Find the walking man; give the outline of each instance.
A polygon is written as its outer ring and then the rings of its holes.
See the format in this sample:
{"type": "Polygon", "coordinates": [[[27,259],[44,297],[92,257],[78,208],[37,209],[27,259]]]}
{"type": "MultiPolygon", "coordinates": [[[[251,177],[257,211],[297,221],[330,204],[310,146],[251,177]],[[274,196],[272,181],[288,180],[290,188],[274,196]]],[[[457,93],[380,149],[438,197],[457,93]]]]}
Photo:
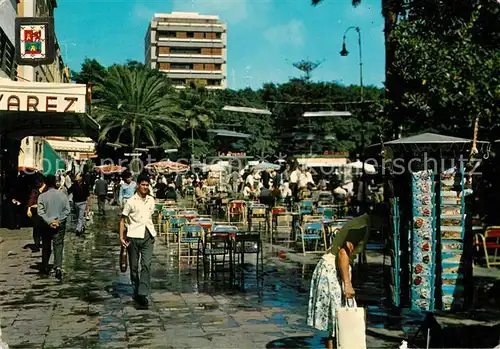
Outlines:
{"type": "Polygon", "coordinates": [[[98,213],[102,215],[103,216],[105,216],[105,207],[107,194],[108,190],[108,186],[107,182],[101,174],[101,177],[96,181],[95,186],[95,193],[97,197],[98,203],[98,213]]]}
{"type": "Polygon", "coordinates": [[[119,200],[119,204],[121,208],[123,208],[126,201],[132,197],[135,193],[137,184],[132,179],[132,174],[129,172],[125,172],[123,176],[123,178],[124,182],[122,183],[120,187],[119,200]]]}
{"type": "Polygon", "coordinates": [[[73,183],[68,192],[69,194],[73,194],[73,199],[75,207],[77,219],[76,234],[81,236],[84,232],[85,228],[85,218],[88,213],[90,209],[90,193],[88,185],[84,182],[81,174],[76,175],[76,181],[73,183]]]}
{"type": "Polygon", "coordinates": [[[44,192],[46,186],[42,178],[41,180],[37,180],[37,184],[35,188],[31,191],[30,196],[28,203],[27,216],[32,219],[33,225],[33,233],[34,247],[32,252],[39,252],[41,247],[41,225],[44,222],[41,222],[37,212],[37,206],[38,198],[42,192],[44,192]]]}
{"type": "Polygon", "coordinates": [[[48,267],[53,245],[54,251],[54,265],[56,278],[62,279],[62,267],[64,240],[66,224],[66,220],[70,211],[69,202],[67,197],[63,192],[56,190],[56,177],[52,175],[48,175],[45,181],[47,191],[39,195],[37,204],[38,216],[44,221],[41,222],[42,236],[42,262],[40,272],[47,275],[50,271],[48,267]]]}
{"type": "Polygon", "coordinates": [[[123,209],[119,227],[120,241],[122,245],[128,246],[128,250],[131,282],[134,288],[134,299],[140,306],[148,306],[148,299],[147,297],[150,293],[150,286],[151,264],[154,241],[157,234],[153,224],[152,217],[155,207],[155,200],[149,193],[150,179],[145,175],[140,175],[137,181],[137,191],[125,204],[123,209]],[[139,260],[140,258],[141,271],[139,276],[139,260]]]}

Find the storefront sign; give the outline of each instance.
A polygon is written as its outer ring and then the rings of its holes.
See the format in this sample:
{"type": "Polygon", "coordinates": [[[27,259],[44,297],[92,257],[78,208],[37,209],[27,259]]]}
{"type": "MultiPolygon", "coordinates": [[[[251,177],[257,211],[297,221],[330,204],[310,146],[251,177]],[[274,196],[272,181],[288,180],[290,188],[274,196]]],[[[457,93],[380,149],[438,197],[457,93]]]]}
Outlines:
{"type": "Polygon", "coordinates": [[[25,82],[16,82],[5,79],[0,79],[0,110],[7,111],[46,112],[73,113],[86,113],[86,86],[79,84],[47,83],[25,82]]]}
{"type": "Polygon", "coordinates": [[[24,17],[18,17],[16,20],[16,59],[18,64],[23,65],[31,65],[50,64],[54,62],[55,56],[55,45],[54,22],[53,17],[38,18],[24,17]]]}
{"type": "Polygon", "coordinates": [[[242,157],[246,156],[246,153],[244,152],[230,152],[226,153],[222,152],[218,152],[218,156],[221,157],[242,157]]]}

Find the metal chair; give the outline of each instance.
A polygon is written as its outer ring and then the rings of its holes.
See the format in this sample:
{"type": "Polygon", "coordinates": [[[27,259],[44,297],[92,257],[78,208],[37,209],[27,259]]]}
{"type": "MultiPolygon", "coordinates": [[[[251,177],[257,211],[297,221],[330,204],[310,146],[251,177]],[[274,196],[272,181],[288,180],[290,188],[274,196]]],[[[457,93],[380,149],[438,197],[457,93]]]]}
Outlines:
{"type": "Polygon", "coordinates": [[[312,201],[308,200],[304,200],[298,203],[298,211],[300,215],[312,215],[314,210],[314,205],[312,201]]]}
{"type": "Polygon", "coordinates": [[[167,246],[169,246],[170,242],[170,237],[173,236],[175,242],[175,237],[178,237],[181,227],[187,223],[188,223],[188,219],[183,216],[173,216],[168,219],[167,224],[166,234],[167,246]]]}
{"type": "Polygon", "coordinates": [[[227,218],[230,223],[232,218],[236,217],[238,222],[243,223],[247,222],[246,221],[247,211],[247,203],[244,201],[239,200],[236,200],[229,202],[227,206],[227,218]]]}
{"type": "MultiPolygon", "coordinates": [[[[200,252],[202,253],[204,270],[205,274],[209,271],[212,275],[216,274],[219,270],[217,267],[221,265],[224,267],[226,260],[226,256],[229,256],[229,261],[231,264],[231,243],[229,234],[214,234],[210,233],[205,235],[205,238],[202,250],[200,252]],[[222,261],[218,260],[218,256],[222,258],[222,261]]],[[[232,270],[230,265],[230,274],[232,274],[232,270]]]]}
{"type": "Polygon", "coordinates": [[[322,253],[326,252],[327,245],[326,236],[323,225],[322,221],[317,222],[313,222],[305,223],[303,227],[299,227],[300,232],[297,236],[297,239],[301,241],[303,254],[304,256],[309,253],[322,253]],[[306,245],[305,241],[314,242],[315,244],[314,250],[306,251],[306,245]],[[321,241],[323,244],[323,249],[317,250],[321,241]]]}
{"type": "Polygon", "coordinates": [[[180,229],[178,236],[178,264],[180,268],[182,258],[188,259],[188,264],[191,259],[196,258],[198,262],[200,248],[203,246],[204,232],[202,226],[196,223],[188,223],[183,225],[180,229]],[[181,253],[187,250],[187,256],[181,253]],[[191,254],[194,251],[196,251],[196,255],[191,254]],[[194,243],[195,247],[192,247],[194,243]],[[185,248],[182,246],[186,246],[185,248]]]}
{"type": "Polygon", "coordinates": [[[248,228],[249,231],[263,231],[261,230],[267,231],[268,225],[268,210],[266,205],[260,204],[253,204],[251,208],[249,209],[248,228]]]}
{"type": "Polygon", "coordinates": [[[294,216],[287,214],[280,214],[275,217],[275,223],[273,228],[271,232],[270,240],[271,244],[275,242],[284,242],[289,243],[294,241],[293,236],[293,230],[294,216]],[[282,237],[285,237],[285,240],[281,240],[282,237]]]}
{"type": "Polygon", "coordinates": [[[263,246],[260,232],[247,232],[249,233],[239,234],[234,237],[234,247],[233,251],[234,255],[233,261],[234,263],[234,271],[238,266],[240,271],[242,279],[244,276],[244,263],[246,254],[256,254],[256,274],[258,279],[260,268],[263,272],[263,246]]]}
{"type": "Polygon", "coordinates": [[[500,226],[492,226],[486,228],[485,234],[479,233],[475,233],[475,244],[477,248],[482,247],[484,252],[487,268],[489,268],[492,266],[500,265],[499,253],[500,247],[500,226]],[[493,250],[493,260],[490,260],[490,255],[487,250],[493,250]]]}

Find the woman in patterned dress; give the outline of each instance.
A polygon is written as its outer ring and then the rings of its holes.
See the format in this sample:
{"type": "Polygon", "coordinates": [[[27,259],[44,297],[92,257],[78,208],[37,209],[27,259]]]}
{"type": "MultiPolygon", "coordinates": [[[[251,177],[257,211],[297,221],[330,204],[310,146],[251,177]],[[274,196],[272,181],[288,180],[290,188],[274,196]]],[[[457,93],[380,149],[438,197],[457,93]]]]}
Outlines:
{"type": "Polygon", "coordinates": [[[333,348],[333,338],[335,335],[336,309],[341,308],[346,299],[350,299],[354,297],[355,293],[351,281],[351,265],[355,256],[362,252],[365,247],[369,236],[371,215],[365,214],[348,221],[336,235],[331,247],[322,257],[318,263],[313,274],[311,283],[307,322],[308,325],[320,330],[329,332],[328,347],[329,349],[333,348]]]}

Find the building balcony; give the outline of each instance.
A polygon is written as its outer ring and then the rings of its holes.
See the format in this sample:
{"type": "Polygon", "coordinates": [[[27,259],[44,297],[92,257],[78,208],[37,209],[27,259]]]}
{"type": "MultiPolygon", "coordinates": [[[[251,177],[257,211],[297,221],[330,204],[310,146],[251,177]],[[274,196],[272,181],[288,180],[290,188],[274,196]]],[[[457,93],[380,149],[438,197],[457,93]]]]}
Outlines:
{"type": "Polygon", "coordinates": [[[166,42],[164,41],[177,43],[178,42],[192,42],[205,44],[208,43],[208,44],[213,43],[223,43],[223,39],[210,39],[202,38],[204,39],[198,38],[186,38],[170,37],[160,36],[158,39],[159,42],[166,42]]]}
{"type": "Polygon", "coordinates": [[[193,79],[222,80],[226,80],[225,74],[221,71],[207,71],[185,70],[160,70],[160,71],[167,74],[170,79],[193,79]]]}
{"type": "Polygon", "coordinates": [[[175,23],[165,23],[159,22],[156,28],[157,32],[167,31],[190,32],[211,32],[222,33],[226,31],[222,24],[216,24],[210,25],[199,23],[187,23],[183,24],[175,23]]]}
{"type": "Polygon", "coordinates": [[[155,60],[160,63],[204,63],[211,64],[209,63],[218,64],[224,64],[226,63],[225,59],[221,56],[194,55],[189,55],[163,54],[159,54],[159,57],[155,60]]]}
{"type": "Polygon", "coordinates": [[[0,28],[0,70],[8,77],[13,80],[17,80],[17,64],[15,61],[15,47],[1,27],[0,28]]]}
{"type": "Polygon", "coordinates": [[[182,39],[174,41],[170,40],[161,40],[161,37],[157,44],[160,47],[185,47],[208,48],[226,48],[226,45],[220,40],[211,40],[203,39],[205,40],[189,39],[182,39]]]}

